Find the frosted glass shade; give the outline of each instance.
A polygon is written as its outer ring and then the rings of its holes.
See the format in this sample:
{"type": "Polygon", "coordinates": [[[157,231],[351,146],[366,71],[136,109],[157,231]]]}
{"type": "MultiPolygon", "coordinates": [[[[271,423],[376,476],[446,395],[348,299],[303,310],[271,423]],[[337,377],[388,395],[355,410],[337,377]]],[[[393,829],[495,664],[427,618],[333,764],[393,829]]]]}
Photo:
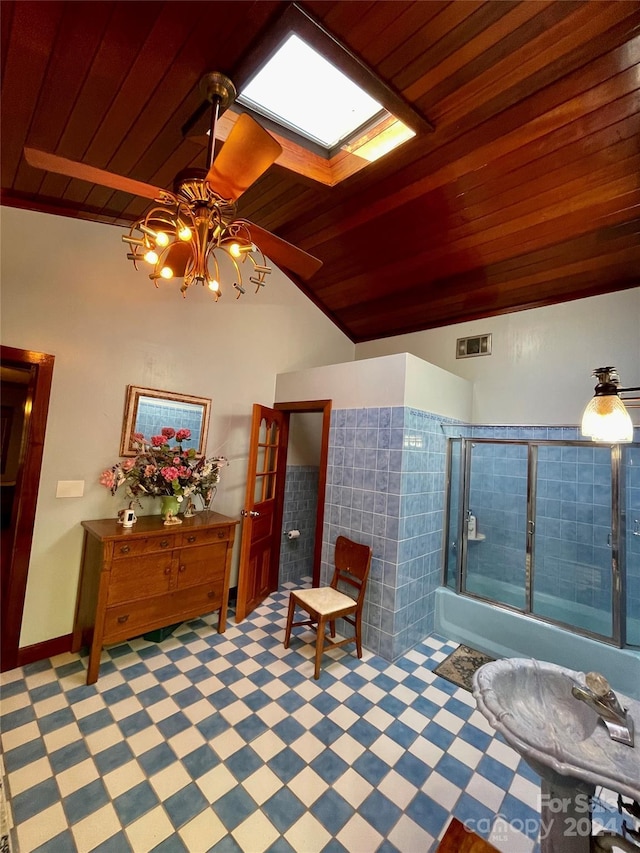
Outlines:
{"type": "Polygon", "coordinates": [[[595,441],[612,442],[610,443],[629,442],[633,441],[633,425],[629,414],[621,399],[616,394],[593,397],[586,407],[582,420],[582,434],[590,437],[595,441]]]}

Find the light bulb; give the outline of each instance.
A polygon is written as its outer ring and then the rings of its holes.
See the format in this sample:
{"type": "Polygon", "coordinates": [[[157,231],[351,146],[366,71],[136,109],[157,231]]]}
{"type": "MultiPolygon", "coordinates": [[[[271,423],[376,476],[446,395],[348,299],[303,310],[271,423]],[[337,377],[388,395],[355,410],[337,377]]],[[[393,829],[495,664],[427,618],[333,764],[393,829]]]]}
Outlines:
{"type": "Polygon", "coordinates": [[[209,289],[214,292],[218,292],[220,287],[219,282],[215,279],[211,279],[213,280],[209,280],[208,285],[209,289]]]}
{"type": "Polygon", "coordinates": [[[616,443],[621,442],[631,442],[633,438],[633,425],[628,412],[621,399],[615,395],[596,396],[590,401],[585,410],[582,421],[582,434],[597,441],[616,443]]]}
{"type": "Polygon", "coordinates": [[[255,250],[253,243],[241,243],[234,241],[228,245],[227,250],[232,257],[238,258],[255,250]]]}
{"type": "Polygon", "coordinates": [[[156,245],[161,247],[165,247],[169,244],[169,239],[168,235],[164,232],[158,232],[155,238],[156,245]]]}
{"type": "Polygon", "coordinates": [[[155,265],[158,261],[158,256],[156,252],[150,249],[144,255],[144,260],[151,265],[155,265]]]}
{"type": "Polygon", "coordinates": [[[173,271],[170,267],[166,266],[160,270],[160,276],[165,279],[171,279],[174,275],[173,271]]]}
{"type": "Polygon", "coordinates": [[[192,239],[192,234],[191,229],[187,226],[182,226],[178,232],[178,236],[180,240],[186,242],[192,239]]]}

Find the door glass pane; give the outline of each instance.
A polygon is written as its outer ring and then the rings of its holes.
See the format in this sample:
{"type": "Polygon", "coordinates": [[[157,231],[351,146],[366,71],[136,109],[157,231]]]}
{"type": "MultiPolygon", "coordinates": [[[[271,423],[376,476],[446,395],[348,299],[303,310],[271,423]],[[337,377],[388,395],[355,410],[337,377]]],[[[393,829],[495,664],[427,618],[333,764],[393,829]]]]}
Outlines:
{"type": "Polygon", "coordinates": [[[448,504],[448,534],[445,552],[445,569],[446,585],[452,589],[456,589],[457,559],[460,547],[458,540],[458,535],[460,524],[460,515],[462,511],[462,498],[460,494],[461,474],[461,439],[450,439],[450,470],[448,504]]]}
{"type": "Polygon", "coordinates": [[[582,447],[541,445],[538,449],[538,465],[536,499],[535,555],[533,591],[533,612],[556,621],[589,630],[607,637],[612,637],[612,578],[610,537],[611,529],[611,453],[609,448],[586,445],[582,447]]]}
{"type": "Polygon", "coordinates": [[[260,445],[257,449],[256,473],[263,473],[266,468],[266,450],[264,446],[260,445]]]}
{"type": "Polygon", "coordinates": [[[623,527],[622,534],[625,538],[626,594],[626,642],[630,645],[640,646],[640,447],[625,447],[623,453],[624,476],[623,481],[625,485],[622,503],[626,523],[623,527]]]}
{"type": "Polygon", "coordinates": [[[489,442],[473,444],[471,450],[468,511],[475,519],[475,535],[467,537],[466,591],[521,609],[525,608],[527,493],[527,445],[489,442]]]}

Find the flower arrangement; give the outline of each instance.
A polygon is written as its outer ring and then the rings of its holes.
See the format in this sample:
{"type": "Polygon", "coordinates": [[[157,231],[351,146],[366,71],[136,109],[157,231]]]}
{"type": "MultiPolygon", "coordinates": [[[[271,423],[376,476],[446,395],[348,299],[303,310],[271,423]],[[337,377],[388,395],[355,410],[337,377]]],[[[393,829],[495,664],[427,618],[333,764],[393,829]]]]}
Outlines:
{"type": "Polygon", "coordinates": [[[195,449],[182,449],[182,442],[190,440],[191,430],[164,427],[159,435],[152,436],[148,442],[141,433],[133,433],[133,445],[138,451],[137,456],[119,461],[101,474],[100,481],[114,496],[121,485],[126,484],[126,495],[133,498],[144,496],[174,496],[180,501],[187,496],[200,495],[205,504],[209,503],[216,485],[220,479],[220,468],[228,463],[224,457],[197,458],[195,449]],[[178,444],[170,445],[172,438],[178,444]]]}

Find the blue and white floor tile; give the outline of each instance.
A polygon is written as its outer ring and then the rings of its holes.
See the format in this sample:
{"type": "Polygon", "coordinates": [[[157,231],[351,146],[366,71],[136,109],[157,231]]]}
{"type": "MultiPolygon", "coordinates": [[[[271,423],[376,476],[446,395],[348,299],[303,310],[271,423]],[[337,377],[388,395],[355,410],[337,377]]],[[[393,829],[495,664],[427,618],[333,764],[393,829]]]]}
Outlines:
{"type": "Polygon", "coordinates": [[[240,625],[231,624],[223,636],[214,631],[215,616],[183,625],[161,643],[139,639],[104,650],[98,683],[86,686],[86,658],[70,653],[5,673],[2,678],[2,747],[12,819],[13,853],[210,853],[340,853],[428,853],[435,850],[453,814],[505,853],[533,853],[538,850],[539,779],[477,712],[472,695],[435,675],[432,669],[458,645],[432,635],[392,665],[367,651],[360,662],[346,647],[326,654],[319,682],[313,679],[313,634],[298,633],[287,651],[282,647],[288,591],[283,587],[240,625]]]}

